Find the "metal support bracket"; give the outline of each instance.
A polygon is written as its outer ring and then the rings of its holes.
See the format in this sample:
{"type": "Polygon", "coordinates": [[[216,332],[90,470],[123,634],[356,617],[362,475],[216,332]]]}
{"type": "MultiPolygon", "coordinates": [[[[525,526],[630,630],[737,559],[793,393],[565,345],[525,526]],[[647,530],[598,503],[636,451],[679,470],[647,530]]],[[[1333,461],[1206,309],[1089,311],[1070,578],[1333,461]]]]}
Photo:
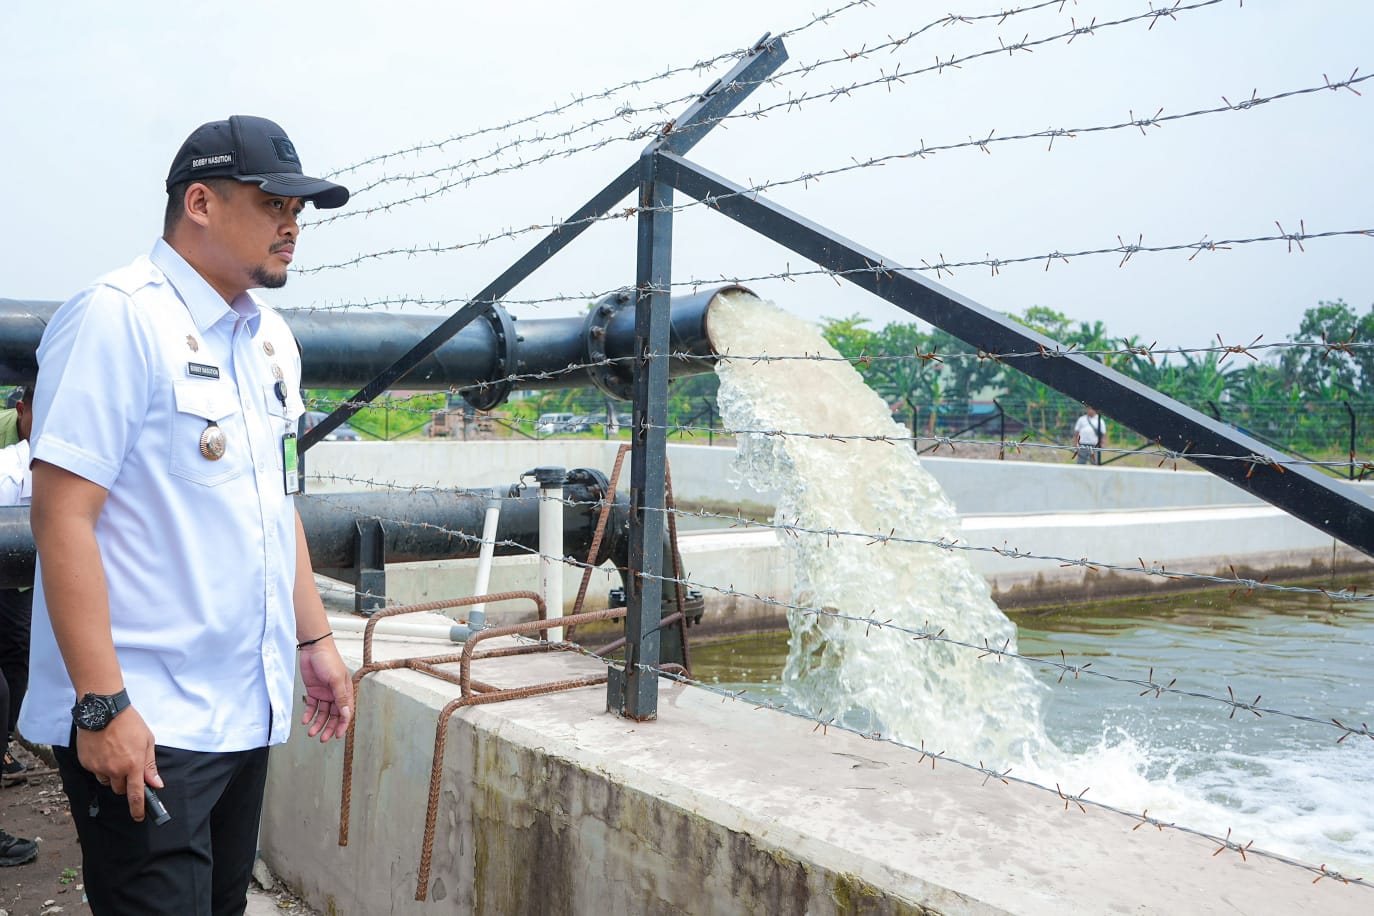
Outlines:
{"type": "Polygon", "coordinates": [[[635,312],[635,359],[631,465],[630,570],[627,579],[626,653],[624,670],[611,669],[608,690],[608,709],[639,721],[657,718],[657,676],[653,670],[659,663],[666,454],[666,423],[672,228],[672,190],[655,179],[655,153],[650,149],[642,155],[635,312]]]}
{"type": "Polygon", "coordinates": [[[366,616],[370,616],[385,606],[386,580],[385,565],[385,531],[380,520],[373,518],[355,520],[356,536],[354,546],[355,594],[355,613],[366,616]]]}
{"type": "Polygon", "coordinates": [[[637,263],[635,297],[635,347],[629,548],[630,569],[626,581],[627,601],[625,667],[609,669],[607,709],[640,721],[656,718],[660,642],[666,489],[666,414],[671,332],[670,303],[673,189],[656,175],[661,151],[686,153],[788,58],[783,43],[764,36],[727,75],[718,80],[643,150],[635,170],[639,186],[637,263]]]}

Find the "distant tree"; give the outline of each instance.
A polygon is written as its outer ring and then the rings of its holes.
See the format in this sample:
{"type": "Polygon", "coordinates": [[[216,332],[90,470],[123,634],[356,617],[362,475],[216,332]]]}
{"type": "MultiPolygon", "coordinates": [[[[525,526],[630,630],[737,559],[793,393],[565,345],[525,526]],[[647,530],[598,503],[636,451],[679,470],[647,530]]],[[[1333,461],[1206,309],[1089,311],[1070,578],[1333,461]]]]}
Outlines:
{"type": "MultiPolygon", "coordinates": [[[[869,385],[891,405],[907,415],[913,435],[917,433],[921,410],[926,409],[927,429],[933,429],[935,418],[934,405],[939,402],[954,368],[941,359],[936,336],[921,330],[915,322],[894,322],[875,332],[866,327],[867,319],[853,315],[843,319],[826,319],[822,325],[822,334],[839,352],[853,363],[869,385]]],[[[958,343],[945,334],[944,339],[958,343]]]]}
{"type": "Polygon", "coordinates": [[[1374,304],[1363,317],[1342,300],[1322,301],[1315,307],[1306,310],[1294,341],[1317,344],[1326,343],[1324,347],[1287,349],[1282,354],[1280,364],[1286,379],[1292,384],[1314,393],[1325,386],[1339,385],[1354,393],[1374,393],[1374,349],[1355,347],[1345,350],[1340,345],[1351,343],[1374,344],[1374,304]]]}
{"type": "MultiPolygon", "coordinates": [[[[866,327],[869,321],[856,313],[843,318],[822,318],[821,335],[844,357],[852,361],[871,354],[875,349],[876,333],[866,327]]],[[[861,372],[867,367],[859,365],[861,372]]]]}
{"type": "MultiPolygon", "coordinates": [[[[1062,441],[1081,408],[1080,404],[1037,379],[1013,368],[1004,375],[1006,393],[1004,402],[1009,412],[1036,431],[1036,437],[1062,441]]],[[[1078,343],[1086,337],[1084,333],[1076,334],[1071,320],[1062,313],[1044,306],[1031,306],[1020,315],[1010,315],[1015,321],[1050,338],[1066,348],[1072,345],[1078,350],[1078,343]]],[[[1093,332],[1090,327],[1087,337],[1093,332]]]]}

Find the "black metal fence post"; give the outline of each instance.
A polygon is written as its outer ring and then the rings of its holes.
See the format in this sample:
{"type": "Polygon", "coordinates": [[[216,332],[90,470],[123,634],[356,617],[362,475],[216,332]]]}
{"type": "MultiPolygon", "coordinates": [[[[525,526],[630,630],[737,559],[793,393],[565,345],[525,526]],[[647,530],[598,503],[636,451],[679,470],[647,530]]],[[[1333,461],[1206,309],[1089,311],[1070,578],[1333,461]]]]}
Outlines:
{"type": "Polygon", "coordinates": [[[1355,466],[1357,426],[1356,414],[1347,399],[1342,401],[1349,416],[1349,479],[1354,480],[1356,475],[1355,466]]]}
{"type": "Polygon", "coordinates": [[[641,157],[636,288],[635,359],[631,462],[631,503],[625,661],[624,670],[611,669],[608,687],[608,709],[639,721],[657,716],[657,676],[653,669],[659,664],[662,605],[662,566],[665,520],[667,384],[668,376],[673,189],[656,181],[656,151],[650,148],[641,157]]]}
{"type": "Polygon", "coordinates": [[[673,187],[659,180],[660,156],[666,150],[684,155],[788,58],[781,42],[764,35],[733,69],[704,92],[642,152],[637,168],[639,188],[631,474],[631,507],[625,660],[624,669],[609,669],[607,708],[637,720],[653,719],[657,713],[657,675],[653,669],[659,664],[665,519],[667,390],[671,328],[670,301],[673,187]]]}
{"type": "Polygon", "coordinates": [[[993,403],[997,410],[998,416],[998,439],[999,443],[998,456],[998,460],[1004,460],[1005,456],[1006,438],[1006,416],[1005,411],[998,400],[994,398],[993,403]]]}

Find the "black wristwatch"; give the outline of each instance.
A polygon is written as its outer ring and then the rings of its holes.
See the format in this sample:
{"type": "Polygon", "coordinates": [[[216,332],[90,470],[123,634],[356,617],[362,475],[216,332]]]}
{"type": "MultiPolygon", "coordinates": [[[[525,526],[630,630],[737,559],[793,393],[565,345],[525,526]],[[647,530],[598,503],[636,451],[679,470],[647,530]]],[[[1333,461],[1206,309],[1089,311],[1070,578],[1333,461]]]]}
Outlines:
{"type": "Polygon", "coordinates": [[[121,712],[131,705],[126,689],[122,689],[113,695],[98,695],[88,692],[73,706],[71,711],[74,722],[77,727],[85,730],[96,731],[104,729],[121,712]]]}

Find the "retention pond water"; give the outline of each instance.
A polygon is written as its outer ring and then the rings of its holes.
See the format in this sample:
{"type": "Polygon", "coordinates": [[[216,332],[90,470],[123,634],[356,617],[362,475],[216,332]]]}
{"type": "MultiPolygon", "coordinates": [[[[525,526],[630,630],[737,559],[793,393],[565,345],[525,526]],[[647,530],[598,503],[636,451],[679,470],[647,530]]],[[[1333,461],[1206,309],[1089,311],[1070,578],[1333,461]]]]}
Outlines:
{"type": "MultiPolygon", "coordinates": [[[[1246,842],[1367,878],[1374,869],[1374,741],[1356,735],[1340,742],[1341,730],[1290,718],[1239,711],[1221,703],[1175,694],[1141,696],[1140,688],[1098,677],[1062,677],[1062,667],[1030,665],[1045,690],[1043,717],[1049,739],[1069,756],[1060,777],[1102,801],[1150,809],[1150,815],[1223,835],[1229,827],[1246,842]]],[[[1235,595],[1224,591],[1096,604],[1059,610],[1014,614],[1021,654],[1090,665],[1100,673],[1152,681],[1211,696],[1230,697],[1299,715],[1354,724],[1374,720],[1374,602],[1332,602],[1318,595],[1262,593],[1235,595]]],[[[804,687],[784,684],[790,634],[784,631],[693,646],[693,674],[705,682],[811,708],[804,687]]]]}

